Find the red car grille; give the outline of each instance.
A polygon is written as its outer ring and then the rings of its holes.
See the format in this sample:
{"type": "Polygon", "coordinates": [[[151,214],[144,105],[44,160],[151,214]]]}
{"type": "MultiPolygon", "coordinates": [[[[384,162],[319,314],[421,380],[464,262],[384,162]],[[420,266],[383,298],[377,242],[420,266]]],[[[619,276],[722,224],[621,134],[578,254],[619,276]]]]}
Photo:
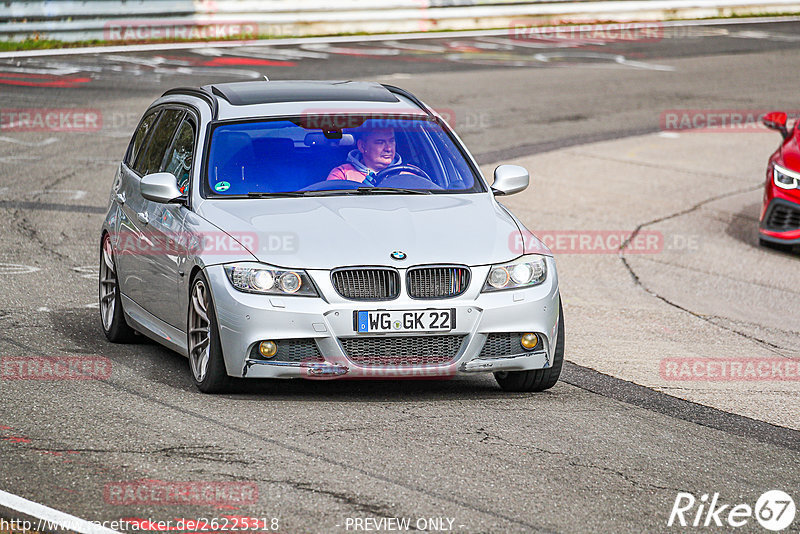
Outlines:
{"type": "Polygon", "coordinates": [[[796,208],[790,205],[781,203],[774,205],[767,217],[766,227],[770,230],[777,231],[783,231],[794,230],[800,228],[800,207],[796,208]]]}

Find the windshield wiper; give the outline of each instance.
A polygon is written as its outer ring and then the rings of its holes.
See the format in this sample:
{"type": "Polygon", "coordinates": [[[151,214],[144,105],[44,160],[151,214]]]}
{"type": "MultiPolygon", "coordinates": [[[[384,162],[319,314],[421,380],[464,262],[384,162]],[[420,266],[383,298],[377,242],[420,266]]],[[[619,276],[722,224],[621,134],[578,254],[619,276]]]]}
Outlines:
{"type": "Polygon", "coordinates": [[[329,189],[310,191],[278,192],[251,192],[247,194],[247,198],[286,198],[303,197],[326,196],[369,194],[433,194],[429,191],[398,188],[366,187],[359,187],[355,189],[329,189]]]}
{"type": "Polygon", "coordinates": [[[359,194],[422,194],[427,195],[432,193],[431,191],[410,189],[398,188],[374,187],[359,187],[353,190],[359,194]]]}
{"type": "Polygon", "coordinates": [[[249,192],[247,195],[248,198],[260,198],[283,197],[300,197],[305,196],[304,192],[249,192]]]}

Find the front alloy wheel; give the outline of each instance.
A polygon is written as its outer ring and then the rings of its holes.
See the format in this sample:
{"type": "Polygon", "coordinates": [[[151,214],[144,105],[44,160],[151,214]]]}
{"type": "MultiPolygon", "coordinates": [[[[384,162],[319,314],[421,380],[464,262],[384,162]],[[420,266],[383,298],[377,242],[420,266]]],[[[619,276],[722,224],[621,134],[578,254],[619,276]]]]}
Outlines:
{"type": "Polygon", "coordinates": [[[564,356],[564,323],[560,295],[559,298],[559,310],[557,336],[552,365],[548,368],[522,371],[498,372],[494,373],[497,382],[504,391],[540,392],[553,387],[557,382],[561,372],[564,356]]]}
{"type": "Polygon", "coordinates": [[[224,391],[228,387],[229,379],[225,367],[213,303],[207,280],[203,274],[199,273],[193,282],[190,297],[188,320],[188,346],[190,367],[194,383],[203,393],[215,393],[224,391]]]}

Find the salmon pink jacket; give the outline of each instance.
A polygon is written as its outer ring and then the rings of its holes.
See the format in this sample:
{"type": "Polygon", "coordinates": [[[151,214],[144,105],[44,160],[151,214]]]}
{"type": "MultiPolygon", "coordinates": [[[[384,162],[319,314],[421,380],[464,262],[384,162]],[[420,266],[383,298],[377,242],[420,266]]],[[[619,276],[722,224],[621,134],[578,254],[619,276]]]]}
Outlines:
{"type": "MultiPolygon", "coordinates": [[[[356,149],[349,152],[347,160],[348,162],[333,169],[328,175],[327,180],[346,180],[375,185],[372,179],[377,174],[364,164],[362,154],[356,149]]],[[[395,154],[395,157],[391,164],[388,168],[393,166],[400,165],[402,161],[399,154],[395,154]]]]}

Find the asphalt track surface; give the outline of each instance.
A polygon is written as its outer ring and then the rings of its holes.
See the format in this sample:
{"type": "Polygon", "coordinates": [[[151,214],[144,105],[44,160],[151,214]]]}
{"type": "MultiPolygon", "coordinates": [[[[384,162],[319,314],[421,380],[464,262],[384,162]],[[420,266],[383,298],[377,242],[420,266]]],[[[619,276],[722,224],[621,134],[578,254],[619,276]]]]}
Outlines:
{"type": "MultiPolygon", "coordinates": [[[[0,489],[91,521],[131,518],[166,520],[238,516],[277,519],[277,532],[342,532],[353,531],[354,519],[398,517],[430,532],[435,522],[417,523],[418,519],[445,518],[443,525],[462,532],[619,532],[682,531],[666,524],[677,493],[718,494],[721,503],[753,503],[766,490],[781,489],[798,498],[800,485],[800,436],[795,425],[780,426],[686,401],[568,362],[557,386],[543,394],[505,394],[489,375],[442,381],[363,382],[246,381],[235,395],[205,396],[194,390],[185,358],[147,341],[122,347],[104,341],[95,302],[99,230],[114,170],[143,109],[167,88],[256,78],[266,73],[273,79],[375,79],[409,88],[435,108],[453,111],[455,128],[483,165],[566,147],[658,131],[661,112],[672,109],[798,109],[792,74],[800,67],[800,23],[775,23],[681,28],[655,42],[520,43],[501,38],[446,38],[382,43],[170,51],[0,60],[0,91],[3,109],[81,108],[100,111],[102,128],[83,132],[2,130],[0,145],[0,357],[96,355],[111,359],[113,372],[105,380],[0,380],[0,489]],[[228,494],[209,504],[120,503],[113,489],[138,481],[162,481],[170,484],[227,482],[258,494],[242,500],[228,494]]],[[[567,361],[570,357],[570,332],[579,330],[566,306],[567,361]]],[[[763,277],[782,276],[769,270],[773,252],[763,251],[763,277]]],[[[763,531],[753,519],[740,531],[763,531]]],[[[21,514],[0,507],[0,516],[21,518],[21,514]]],[[[624,197],[608,209],[626,209],[624,197]]]]}

